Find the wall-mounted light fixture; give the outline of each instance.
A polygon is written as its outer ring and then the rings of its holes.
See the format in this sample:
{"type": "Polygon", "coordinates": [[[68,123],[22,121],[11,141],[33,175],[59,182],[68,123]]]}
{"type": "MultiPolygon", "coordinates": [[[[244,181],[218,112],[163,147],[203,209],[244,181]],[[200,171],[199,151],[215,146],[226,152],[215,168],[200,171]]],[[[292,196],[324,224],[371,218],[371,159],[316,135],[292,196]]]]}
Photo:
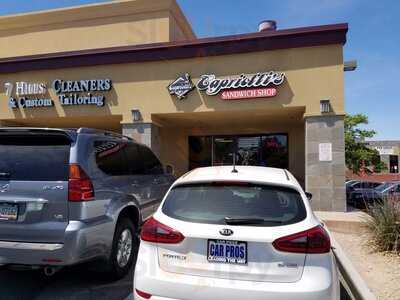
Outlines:
{"type": "Polygon", "coordinates": [[[327,113],[331,112],[331,108],[330,101],[329,99],[325,99],[320,101],[320,109],[321,113],[327,113]]]}
{"type": "Polygon", "coordinates": [[[344,70],[345,72],[352,71],[356,70],[357,66],[357,60],[352,60],[350,61],[345,61],[344,64],[344,70]]]}
{"type": "Polygon", "coordinates": [[[132,115],[132,119],[135,123],[136,122],[142,121],[142,115],[140,111],[141,110],[135,109],[133,110],[131,110],[132,115]]]}

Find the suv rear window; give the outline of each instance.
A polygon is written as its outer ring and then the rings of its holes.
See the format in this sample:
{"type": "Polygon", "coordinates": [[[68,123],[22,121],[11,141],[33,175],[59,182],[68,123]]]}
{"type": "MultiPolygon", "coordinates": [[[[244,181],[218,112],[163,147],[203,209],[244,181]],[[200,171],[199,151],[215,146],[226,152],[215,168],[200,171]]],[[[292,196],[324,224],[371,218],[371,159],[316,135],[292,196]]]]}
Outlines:
{"type": "Polygon", "coordinates": [[[0,134],[0,180],[42,181],[64,181],[68,180],[69,164],[70,142],[64,135],[8,135],[0,134]]]}
{"type": "Polygon", "coordinates": [[[222,224],[226,224],[225,218],[238,219],[255,219],[264,221],[255,224],[247,224],[257,226],[278,226],[292,224],[303,220],[306,216],[306,212],[303,201],[300,194],[296,191],[289,188],[273,186],[248,184],[223,184],[219,183],[215,184],[205,184],[185,185],[177,186],[170,191],[163,205],[162,209],[163,213],[173,218],[185,221],[199,223],[222,224]]]}

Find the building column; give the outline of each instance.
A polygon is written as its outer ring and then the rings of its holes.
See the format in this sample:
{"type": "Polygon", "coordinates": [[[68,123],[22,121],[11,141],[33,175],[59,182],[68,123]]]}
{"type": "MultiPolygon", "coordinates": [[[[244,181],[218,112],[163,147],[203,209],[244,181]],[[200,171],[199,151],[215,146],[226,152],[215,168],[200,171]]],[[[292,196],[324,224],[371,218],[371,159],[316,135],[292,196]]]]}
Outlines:
{"type": "Polygon", "coordinates": [[[157,156],[160,160],[161,151],[160,136],[160,127],[152,123],[130,123],[128,124],[122,124],[122,134],[132,138],[136,141],[140,143],[144,144],[151,148],[152,150],[157,156]]]}
{"type": "Polygon", "coordinates": [[[329,115],[325,116],[305,117],[305,158],[306,162],[305,169],[305,181],[306,191],[312,193],[313,197],[311,203],[314,210],[329,211],[346,211],[345,178],[345,157],[344,134],[344,116],[329,115]],[[330,143],[332,151],[332,159],[329,161],[329,150],[327,156],[323,157],[320,155],[328,152],[320,153],[320,143],[330,143]]]}

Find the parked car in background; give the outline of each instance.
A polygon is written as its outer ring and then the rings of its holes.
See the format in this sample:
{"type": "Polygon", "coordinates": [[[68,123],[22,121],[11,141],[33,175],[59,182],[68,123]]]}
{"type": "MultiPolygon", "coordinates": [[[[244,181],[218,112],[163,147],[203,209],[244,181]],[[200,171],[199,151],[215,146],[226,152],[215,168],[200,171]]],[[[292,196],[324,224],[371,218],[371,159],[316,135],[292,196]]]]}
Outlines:
{"type": "Polygon", "coordinates": [[[219,299],[284,299],[288,300],[339,299],[339,282],[334,258],[331,250],[329,234],[319,220],[314,215],[306,195],[294,177],[287,170],[262,167],[238,166],[235,170],[232,166],[198,168],[184,175],[173,184],[156,213],[142,227],[140,248],[134,276],[134,296],[136,300],[151,299],[191,299],[196,300],[219,299]]]}
{"type": "Polygon", "coordinates": [[[395,199],[400,199],[400,182],[392,181],[382,183],[375,188],[367,189],[357,189],[351,193],[348,199],[348,204],[349,204],[357,208],[365,208],[368,206],[374,205],[375,203],[383,201],[390,198],[395,199]]]}
{"type": "Polygon", "coordinates": [[[346,199],[349,199],[350,194],[355,191],[357,190],[364,189],[369,189],[367,190],[373,189],[380,185],[382,183],[380,182],[365,181],[355,180],[350,180],[345,183],[346,188],[346,199]]]}
{"type": "Polygon", "coordinates": [[[136,234],[143,221],[153,214],[174,179],[171,174],[165,174],[162,165],[149,148],[123,136],[114,133],[85,128],[76,129],[16,128],[0,128],[0,265],[19,265],[44,268],[46,274],[51,275],[61,267],[93,260],[99,260],[99,265],[115,278],[120,278],[128,272],[135,258],[138,246],[136,234]]]}

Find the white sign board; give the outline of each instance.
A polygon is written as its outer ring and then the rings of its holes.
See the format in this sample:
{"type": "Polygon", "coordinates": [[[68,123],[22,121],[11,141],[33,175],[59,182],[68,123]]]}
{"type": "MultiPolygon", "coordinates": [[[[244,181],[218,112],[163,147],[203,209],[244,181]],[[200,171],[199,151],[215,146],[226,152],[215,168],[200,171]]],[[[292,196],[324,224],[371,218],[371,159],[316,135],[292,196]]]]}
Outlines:
{"type": "Polygon", "coordinates": [[[319,161],[332,161],[332,143],[320,143],[319,146],[319,161]]]}
{"type": "Polygon", "coordinates": [[[374,148],[378,151],[380,155],[394,155],[394,151],[395,152],[393,147],[389,146],[375,146],[374,148]]]}

